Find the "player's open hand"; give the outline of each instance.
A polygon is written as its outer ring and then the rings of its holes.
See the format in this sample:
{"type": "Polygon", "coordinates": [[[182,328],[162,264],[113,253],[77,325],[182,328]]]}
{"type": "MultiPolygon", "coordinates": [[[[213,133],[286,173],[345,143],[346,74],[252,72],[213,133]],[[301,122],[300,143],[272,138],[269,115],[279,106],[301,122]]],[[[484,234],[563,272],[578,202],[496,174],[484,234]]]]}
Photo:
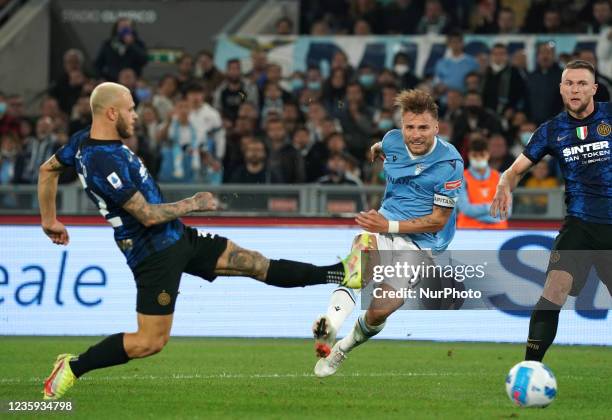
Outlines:
{"type": "Polygon", "coordinates": [[[63,224],[57,220],[49,224],[43,223],[42,228],[46,235],[51,239],[54,244],[63,245],[67,245],[69,242],[69,236],[67,230],[63,224]]]}
{"type": "Polygon", "coordinates": [[[217,210],[218,206],[218,202],[216,198],[209,192],[197,192],[192,198],[195,204],[195,209],[192,211],[213,211],[217,210]]]}
{"type": "Polygon", "coordinates": [[[493,217],[499,217],[502,219],[507,219],[512,203],[512,195],[508,186],[500,184],[497,188],[496,193],[490,207],[490,215],[493,217]]]}
{"type": "Polygon", "coordinates": [[[370,210],[367,212],[361,212],[357,215],[356,220],[357,224],[365,230],[372,233],[381,233],[388,232],[389,228],[389,223],[387,219],[381,215],[378,211],[374,210],[370,210]]]}
{"type": "Polygon", "coordinates": [[[371,162],[375,162],[379,157],[383,162],[386,159],[385,154],[383,153],[382,146],[382,142],[378,142],[373,145],[372,145],[370,150],[371,152],[371,162]]]}

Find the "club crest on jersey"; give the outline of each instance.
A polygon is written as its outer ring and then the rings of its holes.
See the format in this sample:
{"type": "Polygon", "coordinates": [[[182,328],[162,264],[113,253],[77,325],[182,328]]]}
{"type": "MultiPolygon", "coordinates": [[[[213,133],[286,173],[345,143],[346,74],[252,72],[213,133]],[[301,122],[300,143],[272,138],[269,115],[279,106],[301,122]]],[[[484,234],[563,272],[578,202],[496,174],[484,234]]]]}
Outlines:
{"type": "Polygon", "coordinates": [[[112,172],[111,174],[107,176],[107,178],[108,182],[112,185],[114,189],[120,189],[123,185],[121,180],[116,173],[117,172],[112,172]]]}
{"type": "Polygon", "coordinates": [[[392,160],[393,162],[397,161],[397,156],[396,155],[392,155],[392,160]]]}
{"type": "Polygon", "coordinates": [[[415,175],[419,175],[423,170],[424,169],[424,165],[419,163],[419,164],[416,165],[415,170],[415,175]]]}
{"type": "Polygon", "coordinates": [[[597,133],[601,136],[607,136],[611,134],[612,130],[612,126],[606,122],[602,121],[597,127],[597,133]]]}
{"type": "Polygon", "coordinates": [[[585,140],[586,139],[588,134],[588,130],[587,126],[576,127],[576,133],[577,137],[581,140],[585,140]]]}
{"type": "Polygon", "coordinates": [[[444,184],[444,188],[447,190],[454,190],[459,188],[462,184],[462,180],[460,178],[459,180],[449,181],[444,184]]]}

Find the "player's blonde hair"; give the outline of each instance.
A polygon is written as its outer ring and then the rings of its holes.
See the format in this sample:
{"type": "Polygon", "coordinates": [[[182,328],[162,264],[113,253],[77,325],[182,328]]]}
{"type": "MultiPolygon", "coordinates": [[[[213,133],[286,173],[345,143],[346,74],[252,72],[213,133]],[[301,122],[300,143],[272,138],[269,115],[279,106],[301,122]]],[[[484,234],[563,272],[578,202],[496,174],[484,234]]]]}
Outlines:
{"type": "Polygon", "coordinates": [[[424,91],[416,89],[404,90],[397,95],[395,99],[395,105],[400,107],[402,115],[407,112],[411,112],[415,114],[420,114],[428,112],[437,120],[438,118],[438,107],[433,98],[430,94],[424,91]]]}
{"type": "Polygon", "coordinates": [[[108,107],[116,105],[117,101],[120,100],[120,95],[124,93],[131,94],[128,88],[120,84],[111,82],[104,82],[97,86],[93,91],[90,98],[90,106],[94,115],[101,113],[108,107]]]}

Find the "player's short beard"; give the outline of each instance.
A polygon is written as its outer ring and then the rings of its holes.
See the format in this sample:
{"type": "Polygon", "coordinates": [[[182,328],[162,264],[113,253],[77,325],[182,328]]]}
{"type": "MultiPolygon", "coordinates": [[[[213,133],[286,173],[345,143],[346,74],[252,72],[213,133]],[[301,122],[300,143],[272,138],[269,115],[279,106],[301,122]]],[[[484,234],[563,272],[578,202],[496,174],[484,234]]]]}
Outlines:
{"type": "Polygon", "coordinates": [[[589,104],[589,101],[585,102],[581,102],[581,103],[577,109],[571,109],[570,104],[571,106],[571,102],[568,102],[566,105],[566,109],[578,115],[578,114],[582,114],[585,111],[589,104]]]}
{"type": "Polygon", "coordinates": [[[116,128],[117,132],[122,139],[127,139],[131,137],[131,132],[130,134],[128,125],[121,115],[120,113],[118,119],[116,123],[116,128]]]}

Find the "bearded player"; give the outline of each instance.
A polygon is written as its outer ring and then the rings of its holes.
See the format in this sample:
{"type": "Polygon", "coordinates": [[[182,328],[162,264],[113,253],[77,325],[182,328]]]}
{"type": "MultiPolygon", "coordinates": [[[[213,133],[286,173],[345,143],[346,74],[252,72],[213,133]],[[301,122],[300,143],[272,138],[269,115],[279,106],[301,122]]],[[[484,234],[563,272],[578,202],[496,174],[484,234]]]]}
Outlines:
{"type": "MultiPolygon", "coordinates": [[[[370,210],[357,216],[356,221],[367,233],[359,235],[355,241],[357,248],[381,249],[381,261],[391,266],[400,260],[419,265],[413,259],[423,254],[419,250],[444,251],[454,237],[456,213],[455,205],[462,183],[464,166],[461,156],[453,146],[437,137],[438,129],[438,110],[433,98],[428,93],[418,90],[408,90],[398,94],[396,103],[402,110],[402,128],[389,131],[380,142],[372,146],[372,155],[384,157],[384,170],[387,184],[380,211],[370,210]]],[[[337,330],[355,305],[354,297],[348,289],[338,288],[332,295],[327,315],[316,319],[313,329],[315,336],[317,353],[322,357],[315,366],[315,374],[321,378],[335,373],[350,351],[377,334],[382,330],[388,317],[405,303],[403,298],[390,298],[393,293],[374,297],[367,311],[361,315],[350,333],[333,345],[337,330]]],[[[383,291],[391,292],[409,288],[405,278],[392,278],[380,284],[383,291]]]]}
{"type": "Polygon", "coordinates": [[[593,98],[597,90],[594,67],[588,61],[576,60],[568,63],[563,71],[560,86],[560,91],[566,110],[544,123],[535,131],[524,151],[501,177],[491,209],[491,214],[506,217],[511,204],[511,192],[528,169],[548,154],[557,158],[565,181],[567,216],[555,240],[549,263],[543,292],[531,315],[525,359],[541,361],[556,335],[560,310],[569,295],[577,296],[584,286],[590,269],[594,266],[600,278],[610,290],[612,278],[611,261],[605,257],[611,253],[602,251],[612,249],[612,176],[610,156],[610,139],[612,130],[611,103],[595,103],[593,98]]]}

